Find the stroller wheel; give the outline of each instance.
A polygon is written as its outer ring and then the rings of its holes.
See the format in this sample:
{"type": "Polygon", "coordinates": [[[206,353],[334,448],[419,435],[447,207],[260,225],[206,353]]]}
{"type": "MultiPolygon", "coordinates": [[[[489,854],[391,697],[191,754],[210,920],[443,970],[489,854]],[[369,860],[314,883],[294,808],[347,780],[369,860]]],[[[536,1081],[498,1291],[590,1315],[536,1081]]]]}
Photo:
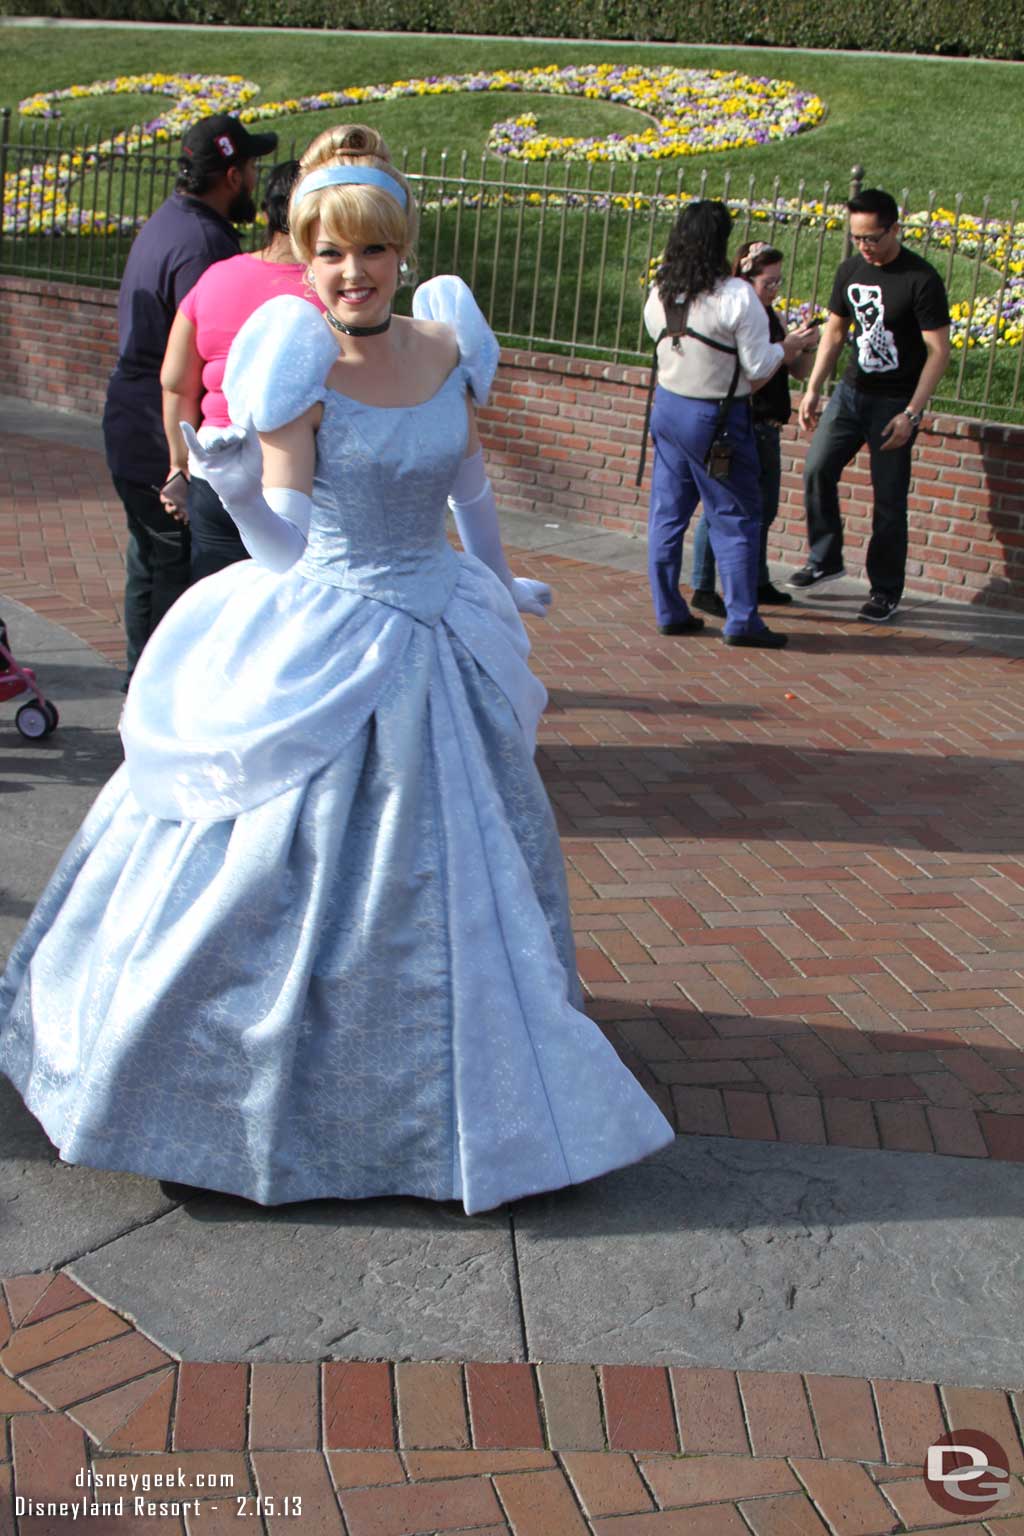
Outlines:
{"type": "Polygon", "coordinates": [[[59,723],[59,715],[57,707],[49,699],[43,706],[49,720],[49,732],[55,731],[59,723]]]}
{"type": "Polygon", "coordinates": [[[22,736],[30,740],[38,740],[48,735],[53,728],[48,714],[40,704],[33,702],[24,705],[18,710],[15,719],[16,727],[22,736]]]}

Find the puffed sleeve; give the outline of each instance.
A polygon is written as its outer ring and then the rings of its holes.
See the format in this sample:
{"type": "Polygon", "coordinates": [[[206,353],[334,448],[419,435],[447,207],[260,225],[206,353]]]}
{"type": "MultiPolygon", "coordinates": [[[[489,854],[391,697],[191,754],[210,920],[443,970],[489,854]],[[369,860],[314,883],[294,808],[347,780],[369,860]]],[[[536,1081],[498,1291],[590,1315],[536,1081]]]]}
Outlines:
{"type": "Polygon", "coordinates": [[[413,297],[413,313],[416,318],[443,321],[454,329],[463,366],[476,403],[482,405],[486,403],[499,359],[499,344],[468,286],[460,277],[453,275],[439,275],[418,286],[413,297]]]}
{"type": "Polygon", "coordinates": [[[232,424],[268,433],[289,423],[326,397],[326,378],[339,352],[319,310],[298,296],[282,295],[265,302],[246,321],[232,343],[222,383],[232,424]]]}

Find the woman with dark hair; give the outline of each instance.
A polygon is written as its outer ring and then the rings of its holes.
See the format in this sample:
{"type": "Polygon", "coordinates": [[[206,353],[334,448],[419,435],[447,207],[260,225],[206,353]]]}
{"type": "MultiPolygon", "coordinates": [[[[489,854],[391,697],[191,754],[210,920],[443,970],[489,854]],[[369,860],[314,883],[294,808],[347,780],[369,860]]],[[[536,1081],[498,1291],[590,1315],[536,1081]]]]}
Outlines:
{"type": "Polygon", "coordinates": [[[179,505],[186,505],[191,526],[191,580],[198,580],[249,556],[236,527],[210,483],[191,467],[180,428],[182,422],[217,433],[231,424],[221,386],[230,345],[248,317],[267,300],[282,294],[298,295],[322,306],[304,281],[305,266],[295,260],[288,228],[288,203],[299,172],[299,161],[291,160],[275,166],[269,174],[261,207],[267,218],[267,238],[261,250],[239,255],[209,267],[182,302],[172,325],[161,373],[164,405],[164,423],[170,454],[169,487],[179,486],[179,505]]]}
{"type": "Polygon", "coordinates": [[[770,340],[767,313],[749,284],[728,274],[727,249],[732,216],[722,202],[697,199],[679,213],[643,312],[647,330],[657,341],[658,381],[649,425],[655,449],[649,520],[649,576],[659,632],[675,636],[702,630],[704,621],[692,615],[679,590],[684,534],[699,501],[702,505],[722,582],[726,613],[724,637],[729,645],[778,649],[788,637],[768,630],[757,613],[757,565],[761,530],[760,471],[751,423],[749,400],[752,382],[766,380],[806,345],[807,336],[796,333],[781,344],[770,340]]]}
{"type": "MultiPolygon", "coordinates": [[[[773,585],[767,561],[768,531],[778,512],[781,482],[781,429],[789,422],[792,411],[788,376],[803,380],[811,371],[818,339],[818,327],[810,325],[800,333],[806,337],[804,349],[751,394],[754,437],[760,466],[762,513],[757,595],[758,605],[788,605],[793,598],[773,585]]],[[[785,341],[786,327],[773,307],[782,281],[782,252],[762,240],[741,244],[733,262],[732,274],[750,284],[767,312],[772,342],[785,341]]],[[[691,607],[719,616],[725,615],[725,605],[715,589],[716,567],[707,518],[699,520],[693,544],[691,607]]]]}

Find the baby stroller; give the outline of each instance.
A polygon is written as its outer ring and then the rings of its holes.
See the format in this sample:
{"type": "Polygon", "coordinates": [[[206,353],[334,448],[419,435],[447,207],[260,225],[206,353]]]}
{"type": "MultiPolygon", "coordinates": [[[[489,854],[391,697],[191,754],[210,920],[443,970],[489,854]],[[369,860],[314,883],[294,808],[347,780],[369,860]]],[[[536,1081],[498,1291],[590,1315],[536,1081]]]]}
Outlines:
{"type": "Polygon", "coordinates": [[[22,704],[15,715],[15,725],[22,736],[30,740],[39,740],[51,734],[57,727],[59,719],[57,707],[46,698],[36,683],[34,670],[19,665],[9,648],[8,635],[2,618],[0,618],[0,702],[5,702],[26,693],[33,695],[33,700],[22,704]]]}

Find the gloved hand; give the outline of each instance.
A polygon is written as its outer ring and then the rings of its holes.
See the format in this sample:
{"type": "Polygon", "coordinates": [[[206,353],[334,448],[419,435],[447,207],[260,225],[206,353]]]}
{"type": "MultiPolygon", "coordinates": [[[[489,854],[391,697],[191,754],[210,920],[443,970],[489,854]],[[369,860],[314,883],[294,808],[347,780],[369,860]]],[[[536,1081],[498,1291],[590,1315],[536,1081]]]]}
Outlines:
{"type": "Polygon", "coordinates": [[[463,460],[448,500],[460,538],[466,551],[483,562],[499,577],[510,593],[518,611],[545,618],[552,601],[552,589],[544,583],[529,579],[513,577],[502,548],[497,510],[492,487],[484,470],[482,449],[463,460]]]}
{"type": "Polygon", "coordinates": [[[209,483],[229,510],[233,501],[239,507],[262,495],[263,452],[256,432],[237,426],[230,426],[218,431],[216,438],[207,433],[207,442],[201,442],[190,423],[181,423],[181,431],[189,449],[190,463],[198,475],[209,483]]]}
{"type": "Polygon", "coordinates": [[[281,574],[291,568],[305,551],[312,507],[311,498],[303,492],[281,487],[262,488],[262,452],[257,435],[238,427],[227,428],[213,441],[201,445],[191,425],[183,422],[180,427],[199,475],[210,483],[236,524],[245,546],[256,563],[281,574]]]}
{"type": "Polygon", "coordinates": [[[541,581],[525,578],[512,578],[510,591],[518,611],[529,613],[541,618],[545,618],[552,603],[553,596],[551,587],[541,581]]]}

